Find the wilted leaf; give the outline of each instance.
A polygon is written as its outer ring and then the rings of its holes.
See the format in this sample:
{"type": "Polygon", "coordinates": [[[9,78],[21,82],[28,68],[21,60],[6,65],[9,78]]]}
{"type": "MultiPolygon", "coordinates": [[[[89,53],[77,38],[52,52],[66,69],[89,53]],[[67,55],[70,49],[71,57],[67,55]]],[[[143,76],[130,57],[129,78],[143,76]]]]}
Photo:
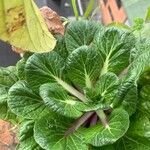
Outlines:
{"type": "Polygon", "coordinates": [[[45,6],[40,9],[40,10],[43,17],[44,18],[48,28],[51,33],[55,34],[59,34],[64,35],[64,31],[65,29],[61,21],[61,19],[59,15],[54,11],[48,7],[46,6],[45,6]]]}
{"type": "Polygon", "coordinates": [[[54,37],[52,35],[48,30],[46,24],[33,0],[23,0],[25,1],[19,0],[12,1],[6,0],[0,0],[0,16],[1,20],[0,25],[0,39],[4,41],[8,42],[12,45],[25,51],[27,51],[38,52],[38,53],[51,51],[55,47],[56,41],[54,37]]]}

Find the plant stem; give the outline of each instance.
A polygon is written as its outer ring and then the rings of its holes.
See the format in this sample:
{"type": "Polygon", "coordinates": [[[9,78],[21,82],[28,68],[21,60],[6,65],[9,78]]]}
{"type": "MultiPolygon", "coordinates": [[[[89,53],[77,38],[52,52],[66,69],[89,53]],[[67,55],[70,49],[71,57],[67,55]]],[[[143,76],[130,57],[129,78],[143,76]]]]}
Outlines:
{"type": "Polygon", "coordinates": [[[85,114],[75,121],[71,127],[65,132],[65,136],[67,136],[75,132],[86,120],[94,114],[94,112],[86,112],[85,114]]]}
{"type": "Polygon", "coordinates": [[[107,118],[104,112],[104,111],[99,109],[99,110],[96,111],[96,112],[100,119],[105,128],[109,128],[108,121],[107,123],[107,118]]]}
{"type": "Polygon", "coordinates": [[[95,0],[90,0],[90,1],[86,10],[84,14],[84,17],[87,18],[88,18],[91,13],[92,13],[94,5],[95,0]]]}
{"type": "Polygon", "coordinates": [[[78,21],[78,19],[79,15],[76,3],[76,0],[71,0],[72,5],[74,13],[75,16],[78,21]]]}
{"type": "Polygon", "coordinates": [[[83,102],[87,102],[87,98],[84,96],[85,95],[81,93],[73,87],[68,84],[59,78],[55,77],[54,77],[59,84],[66,90],[76,97],[83,102]]]}

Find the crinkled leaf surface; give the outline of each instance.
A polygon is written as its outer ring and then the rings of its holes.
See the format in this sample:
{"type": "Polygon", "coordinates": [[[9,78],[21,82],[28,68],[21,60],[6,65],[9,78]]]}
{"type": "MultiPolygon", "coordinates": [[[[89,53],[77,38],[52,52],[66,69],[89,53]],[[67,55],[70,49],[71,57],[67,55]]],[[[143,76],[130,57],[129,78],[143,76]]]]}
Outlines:
{"type": "Polygon", "coordinates": [[[150,45],[149,42],[143,42],[141,47],[141,45],[138,45],[136,50],[137,50],[135,59],[134,60],[131,64],[129,68],[129,75],[136,80],[138,80],[141,74],[145,72],[145,70],[149,68],[150,64],[150,53],[149,49],[150,45]]]}
{"type": "MultiPolygon", "coordinates": [[[[119,82],[118,77],[113,73],[109,72],[101,76],[97,82],[94,86],[94,87],[90,89],[88,88],[87,88],[84,90],[85,94],[91,101],[90,103],[92,110],[103,109],[110,109],[111,107],[110,105],[112,104],[113,100],[115,97],[118,91],[118,86],[119,82]]],[[[91,108],[87,109],[90,110],[90,109],[91,108]]]]}
{"type": "Polygon", "coordinates": [[[5,68],[1,67],[0,70],[0,118],[4,120],[10,120],[8,121],[16,120],[16,115],[11,112],[7,104],[8,96],[8,91],[11,86],[17,82],[18,78],[16,74],[16,68],[14,67],[9,67],[5,68]]]}
{"type": "Polygon", "coordinates": [[[31,137],[22,142],[18,145],[17,150],[43,150],[35,141],[33,137],[31,137]]]}
{"type": "Polygon", "coordinates": [[[20,81],[21,80],[25,80],[25,65],[28,59],[32,54],[33,53],[26,53],[22,56],[24,57],[20,60],[18,62],[16,65],[17,75],[20,81]]]}
{"type": "Polygon", "coordinates": [[[28,119],[37,119],[40,115],[40,114],[44,113],[47,109],[43,101],[39,95],[34,93],[29,87],[27,83],[24,81],[19,81],[11,87],[9,91],[9,97],[8,104],[11,109],[16,115],[21,116],[28,119]]]}
{"type": "Polygon", "coordinates": [[[52,82],[56,82],[55,78],[61,78],[64,68],[65,63],[63,59],[55,52],[48,52],[50,53],[39,54],[35,54],[30,57],[27,62],[26,65],[25,69],[26,79],[29,84],[34,90],[38,90],[41,85],[45,83],[52,82]]]}
{"type": "Polygon", "coordinates": [[[132,118],[130,127],[128,131],[128,133],[129,135],[138,136],[142,138],[144,137],[149,139],[150,141],[150,121],[148,117],[143,113],[139,111],[139,112],[136,113],[132,118]]]}
{"type": "Polygon", "coordinates": [[[88,150],[88,147],[84,142],[83,136],[78,132],[74,132],[73,134],[66,136],[65,137],[65,133],[70,126],[73,122],[73,120],[62,116],[57,114],[50,114],[52,115],[48,115],[43,118],[42,118],[35,123],[34,133],[34,137],[37,143],[43,148],[47,150],[84,150],[88,150]]]}
{"type": "Polygon", "coordinates": [[[100,74],[101,66],[101,58],[97,51],[93,49],[86,46],[82,46],[74,51],[70,54],[67,60],[67,70],[68,76],[73,83],[80,86],[85,87],[91,88],[92,86],[92,82],[94,82],[100,74]]]}
{"type": "Polygon", "coordinates": [[[19,0],[11,1],[11,4],[9,0],[0,0],[0,16],[1,20],[0,25],[0,39],[8,42],[12,45],[22,49],[26,51],[39,52],[46,52],[51,51],[55,47],[56,41],[55,39],[50,32],[49,32],[45,22],[40,13],[37,6],[36,5],[33,0],[23,0],[25,1],[19,0]]]}
{"type": "Polygon", "coordinates": [[[51,83],[53,84],[45,84],[40,87],[40,94],[46,105],[51,109],[57,112],[61,115],[67,116],[70,117],[80,117],[82,114],[81,110],[83,111],[85,109],[86,105],[82,102],[81,102],[76,98],[72,96],[69,96],[69,95],[65,89],[63,89],[63,87],[55,83],[51,83]]]}
{"type": "Polygon", "coordinates": [[[102,75],[98,81],[95,86],[95,88],[98,94],[100,94],[102,98],[102,100],[106,101],[107,103],[111,103],[117,93],[118,83],[119,85],[119,81],[118,77],[113,73],[109,72],[107,73],[102,75]]]}
{"type": "Polygon", "coordinates": [[[83,130],[84,135],[86,140],[88,143],[93,145],[94,146],[102,146],[111,144],[115,142],[125,134],[129,126],[129,116],[127,112],[122,109],[115,109],[111,114],[108,120],[109,127],[105,127],[103,126],[99,123],[96,125],[87,129],[83,130]]]}
{"type": "Polygon", "coordinates": [[[131,114],[135,113],[137,107],[138,99],[137,86],[134,85],[130,87],[130,88],[125,95],[126,96],[122,99],[124,99],[122,103],[122,107],[130,114],[128,115],[133,115],[131,114]]]}
{"type": "Polygon", "coordinates": [[[150,146],[150,141],[146,138],[142,137],[142,138],[138,136],[128,136],[128,135],[124,137],[120,140],[119,141],[116,145],[115,148],[117,150],[149,150],[150,146]]]}
{"type": "Polygon", "coordinates": [[[93,41],[95,37],[96,33],[102,30],[102,28],[101,24],[98,23],[85,20],[82,20],[78,21],[72,21],[68,26],[66,30],[65,39],[66,45],[68,52],[71,52],[76,49],[80,47],[80,46],[87,45],[87,46],[92,44],[93,41]]]}
{"type": "Polygon", "coordinates": [[[27,120],[23,122],[20,126],[19,137],[19,141],[18,150],[42,150],[42,149],[35,141],[33,136],[33,132],[34,122],[31,120],[27,120]]]}
{"type": "Polygon", "coordinates": [[[17,120],[17,116],[13,113],[12,112],[8,106],[6,101],[5,103],[0,103],[0,119],[10,121],[11,123],[15,123],[19,120],[17,120]]]}
{"type": "Polygon", "coordinates": [[[149,150],[150,146],[150,122],[149,118],[145,115],[145,113],[139,110],[131,117],[130,129],[129,127],[129,129],[123,138],[120,139],[115,145],[116,149],[120,149],[124,150],[128,149],[129,150],[149,150]]]}
{"type": "Polygon", "coordinates": [[[128,65],[129,64],[130,52],[133,47],[134,47],[135,41],[133,36],[130,32],[126,32],[118,29],[113,28],[109,28],[105,31],[101,32],[100,31],[97,35],[94,41],[95,48],[99,51],[100,54],[103,59],[103,68],[101,74],[103,74],[109,71],[112,72],[117,73],[117,74],[124,70],[128,65]]]}
{"type": "Polygon", "coordinates": [[[91,150],[122,150],[120,149],[115,149],[113,145],[107,145],[109,146],[96,147],[92,147],[91,150]]]}
{"type": "Polygon", "coordinates": [[[60,36],[60,35],[56,37],[57,41],[56,45],[54,49],[54,51],[55,51],[64,59],[66,59],[68,56],[68,50],[67,50],[64,36],[60,36]]]}
{"type": "Polygon", "coordinates": [[[149,114],[150,112],[150,95],[149,90],[150,92],[150,86],[148,85],[147,85],[143,86],[143,88],[141,90],[140,94],[141,96],[140,101],[138,107],[138,109],[142,110],[145,114],[146,115],[150,118],[149,114]]]}

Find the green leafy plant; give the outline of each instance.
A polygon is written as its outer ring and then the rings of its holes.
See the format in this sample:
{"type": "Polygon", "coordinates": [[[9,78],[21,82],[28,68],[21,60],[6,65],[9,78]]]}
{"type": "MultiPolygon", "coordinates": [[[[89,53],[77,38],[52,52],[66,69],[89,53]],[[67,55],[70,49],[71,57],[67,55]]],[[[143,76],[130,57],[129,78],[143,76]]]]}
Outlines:
{"type": "Polygon", "coordinates": [[[149,114],[150,102],[150,80],[149,76],[150,56],[149,43],[140,38],[140,43],[138,38],[134,36],[132,31],[122,28],[110,26],[111,27],[104,27],[98,23],[92,21],[82,20],[70,22],[66,29],[65,36],[56,36],[57,42],[56,47],[52,52],[40,54],[25,54],[15,67],[0,68],[0,106],[1,110],[0,117],[5,120],[10,120],[19,125],[19,141],[18,150],[39,150],[43,149],[48,150],[119,150],[149,150],[150,146],[150,119],[149,114]]]}

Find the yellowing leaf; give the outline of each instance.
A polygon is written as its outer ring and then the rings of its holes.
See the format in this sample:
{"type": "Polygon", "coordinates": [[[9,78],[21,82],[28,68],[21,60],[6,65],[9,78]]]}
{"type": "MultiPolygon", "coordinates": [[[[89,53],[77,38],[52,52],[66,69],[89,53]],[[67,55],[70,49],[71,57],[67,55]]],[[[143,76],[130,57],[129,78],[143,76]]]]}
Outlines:
{"type": "Polygon", "coordinates": [[[55,47],[56,41],[52,34],[49,32],[45,22],[41,15],[39,10],[33,0],[12,0],[14,1],[6,0],[0,0],[0,39],[9,43],[14,46],[22,49],[26,51],[36,52],[38,53],[51,51],[55,47]]]}

